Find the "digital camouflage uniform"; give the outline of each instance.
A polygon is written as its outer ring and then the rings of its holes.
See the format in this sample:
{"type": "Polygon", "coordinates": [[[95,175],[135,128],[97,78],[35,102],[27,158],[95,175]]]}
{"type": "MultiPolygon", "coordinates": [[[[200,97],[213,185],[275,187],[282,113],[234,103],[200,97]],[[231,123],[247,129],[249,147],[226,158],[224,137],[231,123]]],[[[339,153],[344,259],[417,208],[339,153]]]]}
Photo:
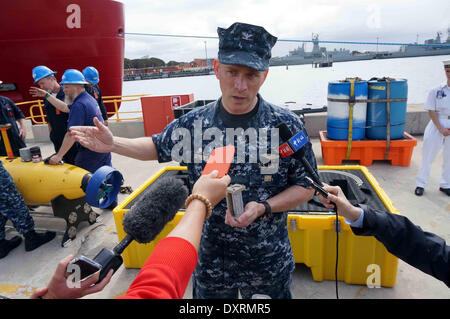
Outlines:
{"type": "MultiPolygon", "coordinates": [[[[255,293],[267,293],[267,291],[257,291],[256,287],[267,285],[274,288],[279,283],[289,286],[291,273],[295,269],[287,229],[287,213],[274,213],[269,219],[259,218],[245,228],[235,228],[225,224],[226,201],[224,200],[214,208],[211,216],[205,223],[199,253],[199,263],[194,273],[195,285],[201,289],[216,290],[218,298],[225,288],[241,288],[241,295],[245,289],[254,288],[248,297],[255,293]]],[[[291,157],[279,158],[279,169],[273,174],[261,174],[263,165],[258,155],[257,163],[249,163],[248,154],[253,154],[259,147],[259,138],[257,144],[249,144],[244,134],[234,139],[234,145],[237,150],[229,170],[232,184],[243,184],[246,188],[243,194],[244,205],[251,201],[262,201],[274,196],[292,185],[308,186],[304,180],[305,172],[301,163],[291,157]],[[239,149],[244,146],[247,157],[244,163],[236,163],[239,149]]],[[[171,141],[172,132],[178,128],[185,128],[189,130],[192,146],[195,146],[194,131],[201,124],[204,133],[208,128],[219,128],[223,133],[226,129],[221,119],[217,114],[219,100],[204,107],[192,111],[169,124],[161,134],[152,136],[158,151],[158,161],[163,162],[172,161],[171,151],[177,141],[171,141]]],[[[295,133],[301,130],[307,136],[299,118],[290,111],[268,103],[259,96],[259,112],[248,122],[248,127],[259,128],[267,128],[267,136],[271,136],[273,128],[284,121],[295,133]]],[[[187,166],[192,185],[199,178],[209,156],[204,156],[200,164],[193,161],[199,160],[211,140],[202,140],[201,148],[195,149],[187,166]]],[[[304,147],[306,157],[312,165],[317,166],[310,141],[304,147]]],[[[267,153],[270,153],[271,139],[267,138],[267,153]]],[[[281,297],[288,298],[289,294],[281,297]]]]}
{"type": "Polygon", "coordinates": [[[2,160],[0,162],[0,241],[5,239],[5,225],[7,220],[10,220],[15,228],[20,234],[24,234],[29,231],[34,229],[34,222],[24,201],[22,196],[18,190],[11,176],[3,166],[2,160]]]}
{"type": "MultiPolygon", "coordinates": [[[[245,184],[243,195],[244,205],[252,201],[264,201],[278,194],[293,185],[308,186],[304,180],[305,170],[300,162],[291,157],[280,158],[277,150],[279,145],[278,130],[273,129],[281,123],[286,123],[292,132],[302,131],[307,136],[299,117],[290,111],[267,102],[258,94],[257,112],[243,125],[242,129],[232,129],[235,136],[229,134],[219,111],[221,99],[200,108],[195,109],[171,123],[161,133],[151,136],[157,148],[159,162],[182,161],[187,165],[191,185],[199,178],[213,148],[230,144],[234,145],[236,152],[228,173],[231,178],[231,184],[245,184]],[[249,131],[257,129],[259,138],[251,138],[249,131]],[[263,158],[273,158],[274,155],[279,165],[274,165],[263,158]],[[271,135],[277,136],[272,140],[271,135]]],[[[290,290],[291,274],[295,265],[288,236],[287,223],[287,213],[274,213],[268,216],[260,216],[245,228],[232,227],[225,224],[226,200],[222,200],[213,210],[212,214],[204,225],[198,255],[198,264],[193,276],[193,298],[238,298],[238,288],[243,298],[251,298],[253,294],[266,294],[273,298],[291,298],[290,290]]],[[[277,40],[261,27],[237,23],[227,29],[218,28],[219,40],[219,61],[225,64],[244,65],[260,71],[268,69],[271,49],[277,40]]],[[[316,163],[310,141],[304,147],[306,157],[315,169],[316,163]]]]}

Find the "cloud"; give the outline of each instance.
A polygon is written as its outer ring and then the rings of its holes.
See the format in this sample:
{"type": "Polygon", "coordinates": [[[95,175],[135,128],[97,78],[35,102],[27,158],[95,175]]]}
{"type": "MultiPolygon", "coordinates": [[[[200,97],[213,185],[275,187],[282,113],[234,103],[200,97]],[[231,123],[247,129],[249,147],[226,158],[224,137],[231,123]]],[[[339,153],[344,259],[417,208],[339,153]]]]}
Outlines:
{"type": "MultiPolygon", "coordinates": [[[[419,0],[381,0],[375,1],[353,0],[314,0],[230,0],[226,1],[184,0],[161,1],[157,0],[122,0],[125,8],[125,32],[173,34],[217,37],[217,26],[226,27],[237,21],[260,25],[264,26],[269,32],[281,39],[294,39],[311,40],[311,33],[318,33],[321,40],[360,41],[375,42],[378,36],[380,42],[414,42],[418,33],[420,42],[435,36],[437,31],[445,31],[450,25],[448,15],[450,4],[449,0],[437,0],[432,4],[419,0]]],[[[218,41],[210,39],[190,39],[135,36],[126,35],[125,56],[129,58],[136,58],[146,55],[158,57],[164,60],[190,61],[194,58],[205,58],[205,41],[207,41],[208,58],[216,56],[218,41]]],[[[273,55],[284,55],[302,43],[290,43],[278,42],[273,51],[273,55]]],[[[346,46],[350,49],[373,50],[374,46],[346,46]]],[[[344,45],[326,45],[331,48],[342,47],[344,45]]],[[[385,47],[392,51],[398,47],[385,47]]]]}

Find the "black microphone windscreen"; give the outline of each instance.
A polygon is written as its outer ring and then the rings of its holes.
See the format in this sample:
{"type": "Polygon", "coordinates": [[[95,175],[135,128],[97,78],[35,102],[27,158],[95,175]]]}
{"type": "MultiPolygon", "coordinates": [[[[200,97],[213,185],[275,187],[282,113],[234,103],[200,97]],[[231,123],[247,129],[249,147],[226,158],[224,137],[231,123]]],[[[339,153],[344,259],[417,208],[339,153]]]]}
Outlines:
{"type": "Polygon", "coordinates": [[[280,139],[284,142],[291,138],[293,134],[292,133],[288,126],[284,123],[282,123],[277,126],[278,130],[279,128],[279,133],[280,139]]]}
{"type": "Polygon", "coordinates": [[[138,243],[147,243],[152,241],[162,230],[167,223],[174,218],[175,214],[184,204],[188,194],[188,191],[182,180],[172,177],[167,177],[156,181],[151,186],[142,196],[142,198],[134,204],[124,217],[123,222],[124,231],[135,239],[138,243]]]}

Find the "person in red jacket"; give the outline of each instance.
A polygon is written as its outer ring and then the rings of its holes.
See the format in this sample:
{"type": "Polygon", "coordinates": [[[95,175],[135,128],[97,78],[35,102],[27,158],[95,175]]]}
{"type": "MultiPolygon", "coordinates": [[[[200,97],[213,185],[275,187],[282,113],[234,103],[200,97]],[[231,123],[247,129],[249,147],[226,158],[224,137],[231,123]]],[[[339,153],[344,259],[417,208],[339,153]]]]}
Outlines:
{"type": "MultiPolygon", "coordinates": [[[[208,175],[201,176],[194,185],[192,193],[201,196],[195,196],[189,201],[184,215],[174,229],[163,239],[161,239],[124,296],[118,297],[124,299],[182,299],[191,276],[197,264],[198,258],[197,254],[204,222],[209,216],[211,209],[225,197],[227,187],[232,179],[227,175],[221,178],[216,178],[218,172],[214,171],[208,175]]],[[[34,292],[31,298],[54,299],[65,299],[80,298],[86,295],[101,291],[108,283],[112,276],[112,269],[100,283],[95,284],[99,277],[99,271],[81,282],[77,289],[67,287],[66,268],[74,256],[70,255],[60,261],[52,278],[47,287],[38,289],[34,292]]]]}

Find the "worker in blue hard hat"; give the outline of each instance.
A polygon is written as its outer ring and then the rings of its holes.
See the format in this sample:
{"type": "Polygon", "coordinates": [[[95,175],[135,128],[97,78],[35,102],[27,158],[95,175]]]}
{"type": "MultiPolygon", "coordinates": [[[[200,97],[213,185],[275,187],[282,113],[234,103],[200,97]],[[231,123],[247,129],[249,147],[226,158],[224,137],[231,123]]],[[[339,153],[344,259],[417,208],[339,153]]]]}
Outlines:
{"type": "MultiPolygon", "coordinates": [[[[65,98],[65,102],[69,110],[68,129],[72,126],[94,126],[93,118],[96,118],[103,123],[100,109],[95,99],[86,92],[84,85],[88,83],[81,72],[75,69],[69,69],[64,72],[60,83],[63,87],[65,98]]],[[[75,165],[93,173],[99,168],[104,165],[111,166],[111,153],[98,153],[90,150],[78,144],[78,151],[75,160],[75,165]]],[[[60,163],[63,157],[75,142],[70,133],[71,132],[67,132],[64,137],[61,147],[57,153],[50,158],[49,163],[55,165],[60,163]]]]}
{"type": "Polygon", "coordinates": [[[34,84],[37,84],[39,80],[40,80],[48,76],[56,74],[58,72],[53,71],[47,67],[42,65],[38,66],[36,66],[32,71],[32,76],[34,80],[34,84]]]}
{"type": "Polygon", "coordinates": [[[90,84],[85,85],[85,88],[88,93],[95,98],[99,106],[102,113],[102,117],[106,126],[108,126],[108,117],[106,109],[104,105],[101,92],[98,84],[100,80],[99,73],[96,68],[92,66],[87,66],[82,72],[86,80],[90,84]]]}
{"type": "MultiPolygon", "coordinates": [[[[51,140],[54,146],[55,152],[58,152],[62,144],[65,135],[67,131],[67,125],[69,116],[68,112],[61,112],[59,109],[63,107],[67,107],[64,101],[65,97],[63,89],[56,79],[55,74],[58,73],[43,65],[33,68],[32,75],[34,82],[40,87],[31,87],[29,92],[33,97],[44,98],[44,108],[47,120],[51,140]]],[[[75,144],[63,157],[64,162],[71,164],[73,165],[77,151],[75,144]]]]}

